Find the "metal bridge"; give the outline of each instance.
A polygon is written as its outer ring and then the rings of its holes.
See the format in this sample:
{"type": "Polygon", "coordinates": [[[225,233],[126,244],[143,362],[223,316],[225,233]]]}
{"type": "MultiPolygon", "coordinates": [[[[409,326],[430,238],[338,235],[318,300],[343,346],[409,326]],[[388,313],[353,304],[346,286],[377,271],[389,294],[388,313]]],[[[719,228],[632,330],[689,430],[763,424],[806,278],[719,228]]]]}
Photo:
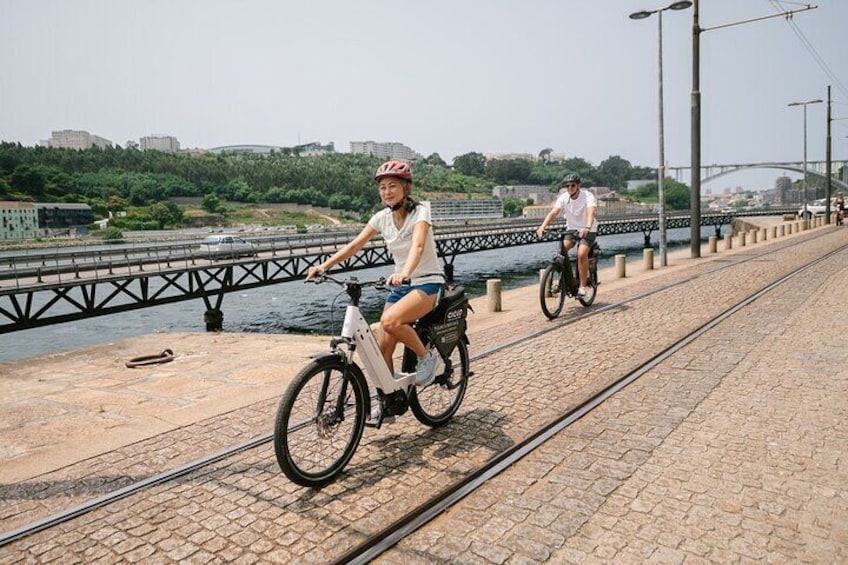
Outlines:
{"type": "MultiPolygon", "coordinates": [[[[781,169],[804,174],[804,162],[764,162],[762,163],[734,164],[715,164],[701,166],[701,182],[707,182],[722,176],[749,169],[781,169]]],[[[831,183],[839,190],[848,192],[848,160],[831,160],[831,183]],[[842,178],[837,178],[834,173],[842,169],[842,178]]],[[[826,180],[826,161],[807,161],[807,174],[826,180]]],[[[674,174],[675,180],[682,182],[689,181],[688,177],[691,167],[686,166],[667,167],[667,171],[674,174]]]]}
{"type": "MultiPolygon", "coordinates": [[[[142,246],[99,246],[95,249],[64,251],[60,248],[0,255],[4,267],[0,272],[0,334],[76,320],[195,299],[202,299],[206,307],[204,319],[208,330],[221,329],[223,296],[227,293],[302,279],[310,266],[319,264],[350,240],[353,233],[339,233],[258,239],[259,255],[249,258],[212,258],[201,253],[196,242],[146,244],[142,246]]],[[[535,231],[541,221],[524,219],[467,225],[436,226],[434,230],[439,256],[443,259],[447,276],[452,276],[454,259],[459,254],[539,243],[535,231]]],[[[643,232],[646,247],[650,245],[650,233],[659,229],[657,216],[631,216],[605,217],[599,221],[599,235],[643,232]]],[[[336,267],[336,271],[350,271],[391,264],[392,259],[382,240],[375,238],[358,253],[336,267]]],[[[716,234],[736,216],[782,215],[795,209],[773,209],[738,213],[706,213],[701,215],[701,226],[715,226],[716,234]]],[[[690,227],[690,214],[685,212],[667,214],[667,229],[690,227]]],[[[542,241],[557,241],[566,227],[559,222],[553,224],[542,241]]]]}

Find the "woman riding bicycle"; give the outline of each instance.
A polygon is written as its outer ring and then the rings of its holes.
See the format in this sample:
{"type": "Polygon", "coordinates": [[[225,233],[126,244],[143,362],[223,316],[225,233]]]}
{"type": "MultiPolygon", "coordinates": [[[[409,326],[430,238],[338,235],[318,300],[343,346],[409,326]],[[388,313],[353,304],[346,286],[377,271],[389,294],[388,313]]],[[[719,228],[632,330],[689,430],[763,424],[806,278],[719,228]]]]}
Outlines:
{"type": "Polygon", "coordinates": [[[312,279],[358,252],[374,235],[381,234],[395,262],[394,273],[386,279],[390,288],[380,322],[380,331],[374,332],[389,369],[393,372],[393,353],[398,342],[402,343],[418,356],[415,384],[422,387],[432,382],[439,357],[437,350],[426,348],[410,324],[434,309],[445,279],[438,261],[429,208],[420,204],[411,197],[412,183],[412,170],[407,162],[391,160],[381,164],[373,178],[378,184],[381,201],[387,207],[373,216],[357,237],[321,264],[307,269],[307,280],[312,279]],[[402,285],[409,278],[412,284],[402,285]]]}
{"type": "Polygon", "coordinates": [[[579,243],[577,253],[577,260],[579,276],[579,283],[578,296],[588,296],[589,252],[597,237],[598,223],[596,218],[597,208],[597,199],[591,192],[582,189],[580,176],[576,174],[567,174],[560,185],[566,187],[566,192],[560,195],[555,202],[551,210],[537,230],[537,237],[541,239],[547,226],[561,214],[567,223],[567,230],[564,237],[564,246],[567,254],[579,238],[579,243]]]}

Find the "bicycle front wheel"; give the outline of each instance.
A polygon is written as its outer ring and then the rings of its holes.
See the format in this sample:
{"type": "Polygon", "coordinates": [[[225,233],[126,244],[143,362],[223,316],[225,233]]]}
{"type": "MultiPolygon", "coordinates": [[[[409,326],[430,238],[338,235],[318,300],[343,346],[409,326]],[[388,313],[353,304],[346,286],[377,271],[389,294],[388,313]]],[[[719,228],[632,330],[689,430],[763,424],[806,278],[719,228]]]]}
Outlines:
{"type": "Polygon", "coordinates": [[[555,319],[561,312],[564,304],[565,294],[564,282],[562,275],[562,271],[558,266],[551,264],[544,270],[540,286],[540,303],[543,314],[549,319],[555,319]]]}
{"type": "Polygon", "coordinates": [[[469,375],[469,358],[466,343],[460,340],[452,351],[450,357],[446,360],[443,372],[436,377],[433,383],[422,389],[415,389],[410,399],[410,406],[413,413],[420,422],[431,427],[438,427],[445,424],[457,411],[464,397],[467,387],[469,375]]]}
{"type": "Polygon", "coordinates": [[[346,379],[344,361],[333,355],[310,362],[291,382],[280,401],[275,421],[274,438],[275,455],[281,469],[290,480],[302,486],[318,488],[331,482],[343,469],[351,459],[360,441],[365,423],[368,394],[367,384],[359,367],[354,364],[348,366],[346,379]]]}

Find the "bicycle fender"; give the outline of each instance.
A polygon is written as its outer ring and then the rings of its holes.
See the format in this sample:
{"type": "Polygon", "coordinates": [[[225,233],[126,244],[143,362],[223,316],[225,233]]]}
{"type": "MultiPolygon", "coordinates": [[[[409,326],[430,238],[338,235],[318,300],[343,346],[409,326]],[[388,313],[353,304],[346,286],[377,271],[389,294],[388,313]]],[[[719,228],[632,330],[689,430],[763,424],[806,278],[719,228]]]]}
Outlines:
{"type": "Polygon", "coordinates": [[[330,351],[332,352],[324,352],[310,355],[310,359],[317,361],[325,359],[336,358],[343,360],[345,359],[344,353],[340,351],[334,351],[336,352],[330,351]]]}

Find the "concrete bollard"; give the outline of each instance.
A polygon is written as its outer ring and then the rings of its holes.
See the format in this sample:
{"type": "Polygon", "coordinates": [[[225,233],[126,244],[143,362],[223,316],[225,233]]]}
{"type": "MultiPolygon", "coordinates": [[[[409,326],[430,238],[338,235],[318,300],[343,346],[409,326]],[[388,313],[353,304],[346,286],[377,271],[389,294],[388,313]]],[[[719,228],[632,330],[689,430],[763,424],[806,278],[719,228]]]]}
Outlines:
{"type": "Polygon", "coordinates": [[[763,241],[767,241],[768,237],[768,231],[766,228],[762,228],[764,229],[760,230],[761,234],[761,240],[763,241]]]}
{"type": "Polygon", "coordinates": [[[619,278],[626,278],[626,254],[616,254],[614,260],[615,260],[616,276],[619,278]]]}
{"type": "Polygon", "coordinates": [[[779,235],[780,237],[784,237],[786,234],[786,226],[785,224],[781,224],[779,227],[779,235]]]}
{"type": "Polygon", "coordinates": [[[745,247],[746,245],[746,231],[745,233],[744,231],[739,233],[738,238],[739,236],[739,243],[740,247],[745,247]]]}
{"type": "Polygon", "coordinates": [[[488,312],[502,312],[502,301],[501,297],[502,293],[501,279],[489,279],[487,282],[487,294],[488,312]]]}
{"type": "Polygon", "coordinates": [[[718,239],[717,236],[712,235],[708,237],[709,251],[711,253],[717,253],[717,243],[718,239]]]}
{"type": "Polygon", "coordinates": [[[777,226],[772,226],[771,229],[771,233],[770,238],[773,239],[777,238],[778,234],[778,230],[777,226]]]}
{"type": "Polygon", "coordinates": [[[731,250],[733,247],[733,236],[730,234],[726,234],[724,237],[725,246],[725,250],[731,250]]]}
{"type": "Polygon", "coordinates": [[[758,230],[754,229],[749,230],[750,239],[750,243],[755,245],[758,241],[758,230]]]}
{"type": "Polygon", "coordinates": [[[654,270],[654,254],[652,248],[643,248],[643,266],[644,270],[654,270]]]}

